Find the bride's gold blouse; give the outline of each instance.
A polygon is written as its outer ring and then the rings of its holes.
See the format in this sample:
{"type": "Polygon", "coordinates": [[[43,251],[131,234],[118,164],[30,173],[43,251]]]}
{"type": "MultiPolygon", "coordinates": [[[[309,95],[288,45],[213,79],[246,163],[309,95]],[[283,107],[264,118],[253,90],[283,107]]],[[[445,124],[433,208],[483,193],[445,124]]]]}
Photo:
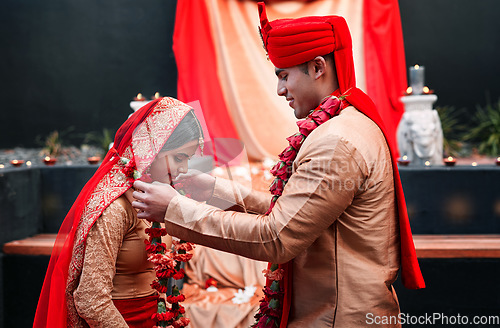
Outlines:
{"type": "MultiPolygon", "coordinates": [[[[80,315],[92,326],[119,327],[128,327],[121,315],[114,305],[112,299],[127,299],[143,297],[153,295],[156,291],[149,286],[155,278],[155,272],[153,266],[147,259],[144,240],[148,238],[145,229],[150,226],[149,222],[137,218],[137,212],[131,205],[125,194],[118,198],[107,207],[91,229],[87,239],[84,263],[79,285],[74,294],[75,305],[80,315]]],[[[169,236],[166,241],[168,247],[172,244],[169,236]]]]}

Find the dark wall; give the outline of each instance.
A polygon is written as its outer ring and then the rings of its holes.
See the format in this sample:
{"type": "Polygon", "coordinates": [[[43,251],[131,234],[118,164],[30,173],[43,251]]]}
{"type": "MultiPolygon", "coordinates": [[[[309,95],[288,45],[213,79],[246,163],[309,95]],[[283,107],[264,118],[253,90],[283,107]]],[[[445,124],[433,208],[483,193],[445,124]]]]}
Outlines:
{"type": "Polygon", "coordinates": [[[0,246],[9,241],[23,238],[40,232],[43,227],[41,221],[42,217],[41,212],[42,207],[40,194],[42,190],[41,183],[41,175],[40,170],[35,170],[27,168],[18,168],[14,169],[0,169],[0,246]]]}
{"type": "Polygon", "coordinates": [[[80,132],[99,131],[104,127],[116,130],[131,112],[129,102],[139,91],[149,98],[157,91],[164,95],[176,96],[176,68],[172,48],[172,38],[175,15],[176,1],[152,0],[141,1],[121,0],[93,1],[53,0],[49,1],[31,0],[21,1],[7,0],[2,2],[0,14],[0,73],[0,108],[2,116],[0,120],[0,148],[19,146],[38,146],[33,139],[38,135],[44,137],[54,130],[64,131],[69,127],[74,127],[73,136],[80,132]]]}
{"type": "Polygon", "coordinates": [[[425,65],[425,80],[430,89],[434,89],[438,97],[437,106],[453,106],[457,108],[466,108],[469,112],[474,111],[477,104],[484,106],[486,102],[486,96],[488,92],[492,102],[498,101],[500,94],[500,63],[499,59],[500,49],[500,27],[498,13],[500,13],[500,1],[494,0],[478,0],[474,1],[464,0],[399,0],[404,39],[407,67],[416,64],[425,65]]]}
{"type": "Polygon", "coordinates": [[[444,167],[400,167],[399,169],[412,231],[415,234],[500,234],[500,193],[496,191],[495,181],[500,181],[500,168],[492,165],[482,165],[478,167],[466,166],[444,167]]]}
{"type": "Polygon", "coordinates": [[[452,258],[448,259],[438,258],[419,259],[419,265],[426,284],[426,289],[414,290],[405,288],[399,277],[394,286],[397,294],[404,323],[401,327],[408,328],[429,328],[438,327],[455,328],[459,327],[468,328],[495,328],[500,327],[492,321],[487,323],[487,316],[498,316],[500,285],[498,278],[500,271],[500,258],[452,258]],[[473,324],[474,316],[481,316],[484,324],[473,324]],[[451,324],[460,317],[460,323],[451,324]]]}
{"type": "MultiPolygon", "coordinates": [[[[18,1],[4,0],[0,13],[0,111],[0,148],[39,146],[35,141],[36,136],[46,137],[53,130],[65,131],[68,127],[74,127],[73,135],[107,128],[116,130],[130,112],[129,102],[139,91],[149,97],[157,91],[164,95],[176,96],[176,67],[172,49],[172,36],[175,19],[176,0],[121,1],[109,0],[103,2],[66,0],[37,1],[33,0],[18,1]]],[[[493,101],[500,97],[500,65],[497,58],[500,51],[498,15],[500,2],[496,0],[418,0],[399,0],[405,42],[407,66],[417,63],[426,66],[426,84],[438,94],[438,106],[450,105],[458,108],[465,107],[471,112],[477,104],[484,104],[487,91],[493,101]]]]}

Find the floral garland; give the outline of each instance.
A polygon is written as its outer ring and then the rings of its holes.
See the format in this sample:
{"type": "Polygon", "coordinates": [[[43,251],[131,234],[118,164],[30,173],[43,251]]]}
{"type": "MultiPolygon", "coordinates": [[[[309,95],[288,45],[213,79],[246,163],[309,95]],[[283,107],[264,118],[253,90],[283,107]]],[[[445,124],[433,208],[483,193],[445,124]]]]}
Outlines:
{"type": "MultiPolygon", "coordinates": [[[[168,293],[168,281],[170,277],[176,280],[184,279],[185,271],[181,266],[182,262],[187,262],[192,258],[193,254],[188,252],[194,248],[193,244],[188,242],[173,240],[173,248],[168,251],[165,244],[161,242],[161,237],[167,235],[167,231],[157,222],[153,222],[152,227],[146,229],[146,233],[150,236],[149,240],[145,240],[148,255],[148,260],[154,264],[157,278],[150,286],[155,289],[160,293],[168,293]]],[[[173,285],[171,294],[165,299],[160,297],[158,301],[158,306],[157,313],[153,314],[152,319],[156,320],[158,324],[152,328],[164,327],[171,328],[175,328],[186,327],[190,321],[184,315],[186,309],[179,303],[184,301],[185,297],[180,291],[177,286],[173,285]],[[169,308],[166,304],[167,302],[172,305],[169,308]]]]}
{"type": "MultiPolygon", "coordinates": [[[[343,107],[342,102],[346,96],[337,97],[332,95],[324,99],[321,103],[319,107],[314,110],[303,120],[298,121],[299,132],[287,138],[289,145],[279,156],[279,160],[276,164],[270,171],[275,177],[270,187],[270,191],[272,195],[271,203],[266,215],[271,212],[278,199],[282,194],[285,186],[292,173],[292,165],[304,141],[311,132],[319,126],[338,114],[343,107]]],[[[272,328],[279,327],[283,310],[283,305],[284,290],[281,284],[284,274],[284,270],[277,264],[272,263],[269,269],[263,270],[264,276],[273,283],[263,289],[264,297],[262,298],[258,313],[255,316],[256,322],[251,326],[257,328],[272,328]]]]}
{"type": "MultiPolygon", "coordinates": [[[[180,240],[181,241],[174,240],[172,248],[167,250],[166,244],[162,242],[161,237],[167,235],[166,229],[161,227],[160,222],[153,222],[151,228],[146,228],[145,232],[149,235],[149,239],[145,241],[149,261],[155,265],[156,279],[151,283],[151,287],[156,290],[161,294],[168,293],[168,282],[170,278],[177,280],[183,279],[185,275],[185,270],[181,268],[182,262],[187,262],[192,258],[193,254],[189,252],[195,248],[194,244],[180,240]]],[[[185,309],[180,303],[184,301],[185,297],[174,284],[170,295],[166,298],[158,297],[157,313],[153,314],[151,318],[158,323],[152,328],[177,328],[186,327],[190,322],[189,318],[184,317],[185,309]],[[167,303],[171,304],[168,308],[167,303]]],[[[122,157],[119,162],[122,166],[122,171],[130,181],[140,179],[146,182],[152,182],[151,177],[147,174],[141,175],[141,173],[135,169],[135,161],[122,157]]],[[[187,197],[191,196],[183,192],[181,184],[177,184],[176,187],[181,194],[187,197]]]]}

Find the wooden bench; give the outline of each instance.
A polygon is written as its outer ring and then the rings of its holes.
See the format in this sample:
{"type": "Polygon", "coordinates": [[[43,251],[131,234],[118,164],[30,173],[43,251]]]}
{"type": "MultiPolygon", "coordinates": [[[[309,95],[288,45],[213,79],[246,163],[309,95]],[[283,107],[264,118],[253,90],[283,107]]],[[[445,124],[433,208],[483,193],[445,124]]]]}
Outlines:
{"type": "Polygon", "coordinates": [[[39,234],[34,236],[19,240],[12,241],[7,243],[3,245],[3,251],[5,254],[28,255],[46,255],[50,256],[54,245],[57,234],[39,234]]]}
{"type": "Polygon", "coordinates": [[[419,258],[500,258],[500,235],[413,235],[417,256],[419,258]]]}
{"type": "MultiPolygon", "coordinates": [[[[414,241],[418,258],[500,258],[500,235],[414,235],[414,241]]],[[[56,234],[39,234],[20,240],[12,241],[4,244],[3,251],[6,254],[31,255],[50,255],[56,238],[56,234]]]]}

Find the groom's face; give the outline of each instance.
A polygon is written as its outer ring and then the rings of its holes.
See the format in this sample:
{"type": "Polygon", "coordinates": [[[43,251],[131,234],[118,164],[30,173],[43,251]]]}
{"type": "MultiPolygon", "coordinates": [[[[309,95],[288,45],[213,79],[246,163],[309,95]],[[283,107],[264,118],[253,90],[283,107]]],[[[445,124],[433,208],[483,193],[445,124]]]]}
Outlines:
{"type": "Polygon", "coordinates": [[[278,79],[277,88],[277,94],[286,98],[291,108],[293,108],[296,118],[301,119],[306,117],[310,111],[319,105],[317,93],[319,92],[314,88],[317,84],[315,78],[314,71],[311,71],[309,62],[304,64],[282,69],[275,68],[275,73],[278,79]]]}

